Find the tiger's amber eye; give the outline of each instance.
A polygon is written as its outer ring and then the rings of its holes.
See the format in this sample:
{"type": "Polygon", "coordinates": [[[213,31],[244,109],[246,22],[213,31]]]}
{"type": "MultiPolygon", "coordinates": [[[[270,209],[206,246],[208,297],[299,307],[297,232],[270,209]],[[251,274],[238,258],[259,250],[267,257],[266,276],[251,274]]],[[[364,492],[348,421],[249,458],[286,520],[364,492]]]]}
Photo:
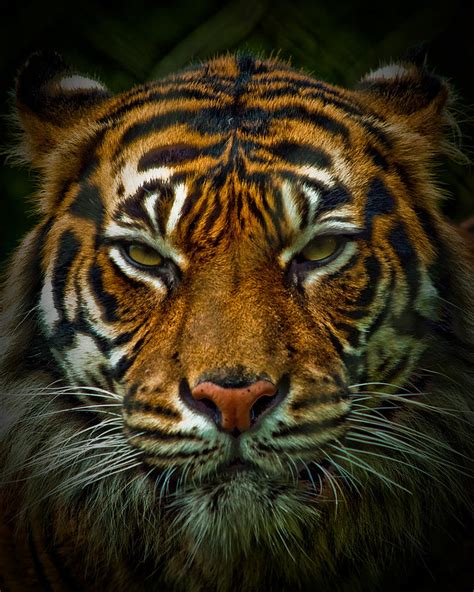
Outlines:
{"type": "Polygon", "coordinates": [[[135,263],[139,265],[151,267],[160,265],[162,262],[162,258],[158,252],[151,248],[145,245],[135,244],[127,246],[126,250],[127,254],[131,260],[135,263]]]}
{"type": "Polygon", "coordinates": [[[306,261],[320,262],[332,256],[339,248],[341,244],[341,240],[337,237],[331,236],[321,236],[323,237],[318,237],[309,242],[301,252],[301,254],[306,261]]]}

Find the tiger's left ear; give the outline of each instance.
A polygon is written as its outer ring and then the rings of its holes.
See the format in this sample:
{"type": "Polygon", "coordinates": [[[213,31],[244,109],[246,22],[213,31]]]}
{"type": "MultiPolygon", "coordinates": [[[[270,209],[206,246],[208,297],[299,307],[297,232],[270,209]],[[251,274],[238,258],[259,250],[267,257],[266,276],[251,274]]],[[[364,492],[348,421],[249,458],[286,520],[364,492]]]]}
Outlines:
{"type": "Polygon", "coordinates": [[[18,151],[21,158],[40,168],[44,166],[47,156],[59,143],[72,134],[72,128],[85,129],[94,109],[111,95],[109,91],[97,81],[74,73],[57,53],[49,52],[40,52],[32,55],[20,71],[17,79],[16,92],[17,117],[22,134],[22,143],[18,151]]]}
{"type": "Polygon", "coordinates": [[[441,78],[431,73],[424,64],[405,62],[391,64],[371,72],[362,78],[356,88],[359,98],[375,111],[381,114],[386,121],[400,124],[404,127],[434,140],[441,139],[445,127],[452,125],[447,109],[451,95],[448,84],[441,78]]]}

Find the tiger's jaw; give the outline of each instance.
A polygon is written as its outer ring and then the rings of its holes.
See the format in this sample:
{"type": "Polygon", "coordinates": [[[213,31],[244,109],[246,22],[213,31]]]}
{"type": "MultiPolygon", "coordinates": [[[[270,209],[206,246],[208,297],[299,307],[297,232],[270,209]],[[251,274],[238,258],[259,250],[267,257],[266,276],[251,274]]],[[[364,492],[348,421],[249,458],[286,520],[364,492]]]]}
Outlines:
{"type": "Polygon", "coordinates": [[[171,497],[165,507],[165,511],[177,536],[189,546],[190,556],[206,561],[221,563],[225,566],[232,565],[236,558],[247,558],[252,555],[254,549],[267,549],[268,556],[285,558],[289,549],[297,547],[302,543],[303,533],[311,525],[315,528],[321,515],[317,505],[308,503],[308,492],[286,479],[275,480],[254,469],[235,466],[229,466],[212,480],[184,490],[178,495],[171,497]]]}

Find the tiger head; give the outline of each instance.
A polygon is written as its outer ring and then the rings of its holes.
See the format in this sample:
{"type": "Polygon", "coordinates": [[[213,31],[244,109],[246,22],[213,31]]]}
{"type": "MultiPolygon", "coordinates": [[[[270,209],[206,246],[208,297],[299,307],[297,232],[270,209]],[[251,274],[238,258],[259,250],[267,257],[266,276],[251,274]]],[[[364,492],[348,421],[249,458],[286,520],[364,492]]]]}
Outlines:
{"type": "MultiPolygon", "coordinates": [[[[354,90],[345,90],[314,79],[280,62],[243,55],[220,57],[113,97],[99,82],[70,72],[58,56],[33,55],[19,76],[17,92],[23,139],[19,152],[41,172],[41,222],[18,253],[19,261],[34,261],[30,306],[36,306],[31,339],[23,350],[30,370],[47,375],[46,392],[54,380],[53,403],[62,410],[61,433],[86,444],[107,443],[109,453],[94,464],[94,479],[81,481],[95,506],[107,490],[107,520],[117,508],[141,507],[149,512],[144,548],[157,563],[167,557],[166,581],[177,581],[192,569],[223,581],[242,561],[251,559],[263,575],[269,555],[275,574],[279,561],[289,582],[315,581],[315,573],[334,570],[335,557],[350,553],[362,540],[368,550],[386,536],[400,542],[409,521],[416,539],[420,509],[416,495],[440,478],[438,497],[445,503],[447,482],[455,499],[458,480],[446,468],[459,462],[452,438],[454,419],[445,439],[437,416],[426,409],[444,404],[442,396],[424,397],[434,351],[446,329],[446,260],[460,261],[463,245],[439,212],[439,194],[432,180],[433,160],[444,148],[449,92],[445,83],[414,63],[392,65],[369,73],[354,90]],[[392,504],[393,517],[388,520],[383,505],[392,504]]],[[[91,524],[82,489],[73,485],[46,496],[56,511],[91,524]]],[[[76,465],[55,467],[72,481],[89,460],[85,454],[76,465]]]]}

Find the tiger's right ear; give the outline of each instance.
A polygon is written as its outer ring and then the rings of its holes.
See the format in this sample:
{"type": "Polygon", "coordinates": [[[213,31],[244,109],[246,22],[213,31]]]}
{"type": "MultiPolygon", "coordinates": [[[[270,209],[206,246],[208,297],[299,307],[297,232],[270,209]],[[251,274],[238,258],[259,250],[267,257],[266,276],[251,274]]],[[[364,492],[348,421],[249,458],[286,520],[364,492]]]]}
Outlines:
{"type": "Polygon", "coordinates": [[[109,91],[99,82],[72,72],[59,55],[53,52],[39,52],[32,55],[21,69],[17,78],[16,95],[17,118],[22,136],[22,143],[18,150],[20,158],[39,168],[45,165],[45,159],[58,143],[67,137],[73,127],[87,123],[93,109],[110,96],[109,91]]]}

